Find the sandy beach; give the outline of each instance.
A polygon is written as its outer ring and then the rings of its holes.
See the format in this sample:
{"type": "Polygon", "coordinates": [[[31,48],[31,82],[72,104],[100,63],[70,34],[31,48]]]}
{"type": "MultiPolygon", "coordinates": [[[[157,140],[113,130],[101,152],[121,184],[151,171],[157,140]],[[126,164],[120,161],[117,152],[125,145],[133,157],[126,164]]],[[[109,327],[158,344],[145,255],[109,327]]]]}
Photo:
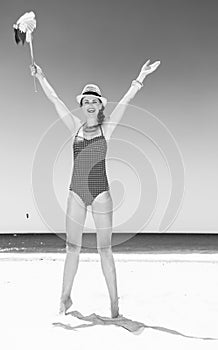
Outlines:
{"type": "Polygon", "coordinates": [[[97,316],[110,321],[109,299],[102,273],[98,254],[81,254],[79,267],[72,293],[73,305],[70,309],[68,315],[61,317],[57,315],[60,295],[65,254],[21,253],[1,253],[0,260],[1,279],[0,298],[1,317],[0,315],[1,339],[4,349],[58,349],[63,346],[69,346],[78,349],[130,349],[134,348],[139,349],[196,349],[215,350],[218,346],[218,325],[217,321],[218,305],[217,299],[218,291],[218,254],[202,254],[114,254],[117,270],[120,301],[120,312],[124,318],[144,325],[138,334],[132,332],[121,326],[109,322],[105,324],[95,324],[97,316]],[[91,315],[94,321],[86,321],[72,315],[75,311],[84,317],[91,315]]]}

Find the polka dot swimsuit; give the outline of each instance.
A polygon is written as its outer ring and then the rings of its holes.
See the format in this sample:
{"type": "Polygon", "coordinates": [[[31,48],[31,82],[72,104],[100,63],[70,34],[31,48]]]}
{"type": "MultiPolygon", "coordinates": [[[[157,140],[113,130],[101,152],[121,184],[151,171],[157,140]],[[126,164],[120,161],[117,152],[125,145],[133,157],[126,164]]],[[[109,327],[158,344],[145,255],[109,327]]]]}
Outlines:
{"type": "Polygon", "coordinates": [[[103,134],[101,125],[99,124],[101,132],[101,135],[88,139],[78,135],[79,131],[85,123],[79,128],[76,134],[74,140],[73,144],[74,164],[72,177],[69,189],[79,195],[83,201],[86,206],[91,205],[94,199],[102,192],[109,190],[109,186],[106,171],[105,164],[105,160],[107,149],[107,143],[103,134]]]}

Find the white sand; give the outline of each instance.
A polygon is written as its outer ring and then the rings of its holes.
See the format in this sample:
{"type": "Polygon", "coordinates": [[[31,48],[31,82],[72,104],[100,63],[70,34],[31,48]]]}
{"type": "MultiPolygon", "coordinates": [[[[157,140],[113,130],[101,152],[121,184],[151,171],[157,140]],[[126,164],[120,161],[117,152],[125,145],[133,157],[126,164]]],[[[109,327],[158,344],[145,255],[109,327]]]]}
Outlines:
{"type": "MultiPolygon", "coordinates": [[[[218,255],[132,255],[114,254],[117,269],[118,285],[120,300],[120,312],[126,317],[152,327],[162,327],[162,329],[145,328],[141,335],[134,335],[123,328],[112,325],[106,326],[97,325],[74,330],[52,325],[55,321],[73,327],[90,323],[78,319],[70,315],[58,319],[55,314],[58,310],[65,254],[17,254],[0,254],[0,311],[1,349],[36,349],[40,350],[49,349],[60,349],[64,346],[74,349],[126,349],[164,349],[171,350],[190,349],[207,350],[218,349],[218,340],[203,340],[198,338],[218,338],[218,255]],[[173,335],[173,330],[195,338],[189,338],[179,335],[173,335]]],[[[94,313],[104,316],[110,317],[109,299],[99,260],[98,255],[81,254],[79,268],[75,281],[72,296],[74,303],[72,310],[77,310],[84,315],[94,313]]]]}

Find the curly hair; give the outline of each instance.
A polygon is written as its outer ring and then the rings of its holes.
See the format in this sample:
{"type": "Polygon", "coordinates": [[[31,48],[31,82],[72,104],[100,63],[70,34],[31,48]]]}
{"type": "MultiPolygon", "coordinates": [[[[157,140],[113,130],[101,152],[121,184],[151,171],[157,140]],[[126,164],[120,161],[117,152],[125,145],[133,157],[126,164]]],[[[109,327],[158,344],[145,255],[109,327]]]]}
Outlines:
{"type": "MultiPolygon", "coordinates": [[[[105,107],[104,107],[102,103],[102,107],[101,109],[100,109],[97,117],[98,123],[98,124],[102,124],[104,120],[106,117],[104,113],[103,114],[105,107]]],[[[82,107],[82,105],[83,97],[80,102],[80,107],[82,107]]],[[[97,99],[100,101],[101,104],[102,102],[100,99],[97,99]]]]}
{"type": "Polygon", "coordinates": [[[98,124],[102,124],[104,120],[106,117],[104,113],[103,113],[105,108],[102,104],[102,107],[99,111],[97,118],[98,120],[98,124]]]}

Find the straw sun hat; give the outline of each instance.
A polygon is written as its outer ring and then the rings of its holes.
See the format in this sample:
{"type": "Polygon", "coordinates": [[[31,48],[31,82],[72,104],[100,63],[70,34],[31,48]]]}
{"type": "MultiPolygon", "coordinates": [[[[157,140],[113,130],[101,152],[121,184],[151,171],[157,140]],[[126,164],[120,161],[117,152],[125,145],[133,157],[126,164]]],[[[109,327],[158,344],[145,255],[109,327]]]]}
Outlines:
{"type": "Polygon", "coordinates": [[[93,84],[87,84],[83,89],[81,94],[77,95],[76,98],[77,102],[80,104],[82,98],[83,98],[87,95],[92,95],[99,98],[101,101],[104,107],[105,107],[107,103],[107,99],[101,95],[101,93],[100,89],[97,85],[93,84]]]}

